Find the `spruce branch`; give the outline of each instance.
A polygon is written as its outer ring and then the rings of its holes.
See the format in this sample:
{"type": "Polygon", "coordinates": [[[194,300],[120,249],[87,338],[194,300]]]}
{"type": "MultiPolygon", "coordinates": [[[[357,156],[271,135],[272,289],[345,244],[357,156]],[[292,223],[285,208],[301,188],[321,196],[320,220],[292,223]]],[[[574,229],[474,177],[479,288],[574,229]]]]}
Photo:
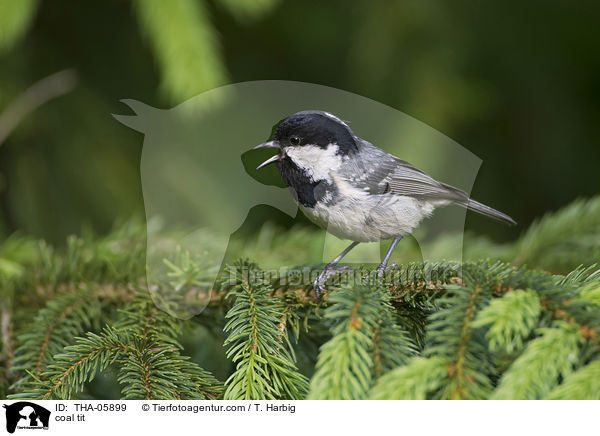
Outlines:
{"type": "Polygon", "coordinates": [[[321,347],[315,373],[311,381],[309,399],[365,399],[371,386],[374,375],[379,376],[392,366],[405,360],[412,347],[401,330],[393,323],[389,295],[378,288],[374,289],[362,286],[346,286],[329,296],[332,305],[326,309],[324,317],[331,323],[332,338],[321,347]],[[390,350],[384,350],[389,344],[390,350]]]}
{"type": "Polygon", "coordinates": [[[540,336],[529,342],[521,355],[517,358],[503,375],[498,386],[490,397],[492,399],[538,399],[546,397],[558,383],[560,375],[564,377],[572,372],[574,365],[578,362],[579,348],[583,340],[578,324],[561,321],[555,321],[551,327],[538,330],[540,336]]]}
{"type": "Polygon", "coordinates": [[[396,315],[396,321],[400,328],[407,331],[418,349],[422,350],[425,345],[425,332],[428,316],[438,310],[438,301],[447,292],[446,285],[462,283],[459,274],[458,264],[441,262],[443,263],[410,263],[393,270],[386,279],[385,287],[390,295],[390,302],[394,307],[396,315]]]}
{"type": "Polygon", "coordinates": [[[576,268],[563,277],[564,276],[558,276],[557,284],[561,285],[570,284],[580,284],[587,283],[595,281],[600,281],[600,271],[597,264],[591,264],[593,265],[585,266],[581,265],[576,268]]]}
{"type": "Polygon", "coordinates": [[[369,399],[378,400],[423,400],[428,398],[441,387],[443,383],[448,377],[448,367],[445,359],[438,357],[425,358],[421,357],[412,357],[406,365],[398,367],[381,377],[373,387],[369,393],[369,399]]]}
{"type": "Polygon", "coordinates": [[[133,351],[127,354],[125,361],[119,365],[118,381],[123,386],[122,391],[123,399],[171,399],[175,400],[217,398],[221,394],[218,381],[207,372],[189,361],[189,357],[180,355],[177,348],[169,346],[146,339],[136,338],[133,351]]]}
{"type": "Polygon", "coordinates": [[[75,394],[82,391],[85,383],[93,380],[98,372],[105,369],[121,355],[135,352],[127,336],[107,328],[99,335],[90,332],[83,337],[76,339],[76,344],[64,347],[64,353],[56,355],[53,364],[49,365],[44,374],[44,379],[36,379],[34,387],[22,393],[11,395],[11,399],[70,399],[75,394]]]}
{"type": "Polygon", "coordinates": [[[417,346],[405,330],[403,330],[397,322],[399,317],[394,314],[389,293],[382,288],[375,290],[381,297],[381,302],[382,310],[376,326],[373,331],[373,345],[372,349],[373,363],[373,380],[377,379],[392,369],[407,363],[408,359],[417,353],[417,346]]]}
{"type": "MultiPolygon", "coordinates": [[[[13,397],[18,398],[69,399],[83,391],[86,383],[92,382],[97,373],[112,367],[116,368],[118,382],[122,385],[123,399],[194,399],[217,398],[222,395],[222,384],[210,374],[181,354],[181,346],[176,340],[181,331],[181,321],[157,309],[147,295],[139,292],[135,299],[119,312],[122,317],[111,327],[107,327],[99,334],[88,332],[84,337],[76,338],[75,344],[64,347],[61,353],[51,356],[51,361],[37,374],[31,371],[21,384],[24,392],[13,397]]],[[[67,304],[65,310],[45,311],[51,313],[75,313],[73,306],[67,304]]],[[[64,296],[65,303],[73,301],[77,294],[64,296]]],[[[63,320],[60,326],[62,332],[66,327],[63,320]]]]}
{"type": "Polygon", "coordinates": [[[447,382],[440,390],[439,397],[443,399],[484,399],[492,388],[490,377],[496,373],[484,337],[473,325],[475,318],[480,310],[488,304],[493,295],[493,290],[498,288],[503,278],[511,270],[500,263],[490,265],[482,263],[477,265],[465,265],[463,272],[463,286],[447,285],[448,293],[438,301],[441,309],[429,316],[429,325],[427,329],[427,342],[423,354],[429,357],[436,356],[445,358],[449,368],[447,382]]]}
{"type": "Polygon", "coordinates": [[[582,263],[588,264],[600,260],[600,246],[597,242],[600,237],[600,196],[589,199],[580,199],[555,212],[547,214],[532,224],[514,246],[511,257],[516,265],[527,264],[557,272],[570,270],[582,263]]]}
{"type": "MultiPolygon", "coordinates": [[[[53,356],[58,353],[67,345],[71,343],[73,337],[79,336],[88,329],[98,325],[102,306],[99,300],[86,288],[79,288],[72,293],[63,295],[49,301],[46,307],[40,310],[34,320],[30,323],[26,332],[18,337],[20,344],[17,349],[14,364],[14,371],[30,371],[38,379],[44,380],[43,371],[54,361],[53,356]]],[[[25,383],[34,382],[30,377],[24,375],[20,382],[25,383]]]]}
{"type": "Polygon", "coordinates": [[[562,384],[554,388],[545,399],[568,400],[600,400],[600,361],[596,360],[580,368],[566,377],[562,384]]]}
{"type": "Polygon", "coordinates": [[[183,321],[158,309],[146,293],[139,293],[132,302],[119,312],[122,316],[115,326],[120,331],[127,332],[133,339],[135,352],[128,355],[125,361],[121,362],[118,369],[118,380],[122,387],[123,399],[194,399],[219,398],[222,394],[222,384],[208,372],[189,360],[189,357],[181,354],[183,346],[176,340],[182,333],[183,321]]]}
{"type": "Polygon", "coordinates": [[[502,298],[495,299],[482,309],[473,323],[474,328],[485,326],[489,327],[486,334],[489,350],[494,351],[501,349],[508,353],[521,349],[526,338],[536,326],[540,315],[541,309],[539,298],[536,292],[532,290],[515,290],[505,294],[502,298]]]}
{"type": "Polygon", "coordinates": [[[234,299],[233,305],[226,315],[228,321],[223,330],[229,334],[224,344],[227,348],[227,357],[237,364],[235,371],[226,382],[225,399],[275,399],[282,398],[299,399],[305,396],[308,386],[308,382],[305,376],[299,373],[295,364],[294,354],[289,342],[286,324],[282,321],[285,317],[282,301],[273,295],[271,286],[253,274],[258,270],[257,265],[240,262],[232,270],[232,288],[227,296],[234,299]]]}
{"type": "MultiPolygon", "coordinates": [[[[390,272],[401,277],[369,285],[346,285],[317,300],[306,285],[274,280],[252,263],[238,263],[212,295],[203,313],[184,322],[158,309],[140,284],[144,273],[143,226],[128,225],[103,238],[88,233],[70,238],[64,250],[30,242],[18,257],[8,246],[19,247],[19,238],[0,244],[0,296],[10,316],[10,328],[3,328],[2,348],[10,350],[11,328],[15,329],[14,371],[0,373],[0,388],[6,393],[11,382],[17,398],[73,398],[96,394],[99,385],[106,389],[113,376],[89,382],[102,371],[115,376],[124,398],[168,399],[237,398],[304,398],[310,389],[309,398],[596,398],[600,345],[600,274],[594,256],[564,276],[503,264],[478,261],[461,265],[410,263],[390,272]],[[220,346],[225,329],[227,355],[236,365],[225,386],[191,359],[226,358],[220,346]],[[204,328],[190,329],[202,323],[212,334],[200,350],[195,344],[206,338],[204,328]],[[311,373],[316,361],[316,370],[310,383],[301,372],[311,373]]],[[[529,243],[541,257],[526,262],[556,262],[557,258],[540,239],[579,246],[578,231],[592,236],[585,244],[598,240],[586,225],[552,238],[569,225],[548,223],[529,243]]],[[[169,258],[170,287],[182,289],[199,285],[206,271],[199,261],[184,256],[169,258]]],[[[581,254],[595,253],[584,248],[559,265],[579,265],[581,254]]],[[[520,242],[490,253],[514,253],[520,242]]],[[[289,240],[298,245],[306,238],[292,234],[289,240]]],[[[275,247],[269,254],[274,261],[279,255],[275,247]]],[[[589,208],[594,199],[576,206],[589,208]]],[[[547,220],[561,219],[560,212],[547,220]]]]}

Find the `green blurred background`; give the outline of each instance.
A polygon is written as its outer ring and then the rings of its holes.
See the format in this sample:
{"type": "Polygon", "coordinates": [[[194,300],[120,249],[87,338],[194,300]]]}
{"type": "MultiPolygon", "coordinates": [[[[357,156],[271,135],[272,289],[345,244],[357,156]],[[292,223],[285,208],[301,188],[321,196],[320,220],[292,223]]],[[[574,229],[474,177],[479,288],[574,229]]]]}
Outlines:
{"type": "Polygon", "coordinates": [[[51,74],[68,69],[77,76],[63,74],[65,93],[21,116],[0,147],[0,237],[18,230],[60,244],[68,234],[78,233],[84,224],[103,234],[120,218],[143,214],[139,167],[143,137],[115,120],[110,114],[130,112],[119,100],[127,97],[167,109],[198,93],[223,84],[253,80],[276,79],[303,81],[339,88],[377,100],[413,116],[445,134],[484,160],[472,192],[472,196],[513,216],[521,226],[509,229],[472,214],[467,215],[467,229],[491,235],[498,240],[514,239],[535,217],[580,198],[599,193],[600,131],[600,3],[588,1],[423,2],[413,1],[367,2],[350,1],[202,0],[74,1],[0,0],[0,137],[9,119],[16,116],[30,86],[51,74]]]}

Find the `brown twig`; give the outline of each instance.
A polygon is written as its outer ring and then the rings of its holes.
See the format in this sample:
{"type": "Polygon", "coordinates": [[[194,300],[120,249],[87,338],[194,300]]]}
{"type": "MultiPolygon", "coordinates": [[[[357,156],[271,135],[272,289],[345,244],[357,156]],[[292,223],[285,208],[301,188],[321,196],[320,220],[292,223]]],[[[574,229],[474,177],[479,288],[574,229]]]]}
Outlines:
{"type": "Polygon", "coordinates": [[[13,335],[12,313],[4,302],[0,307],[0,329],[2,341],[2,352],[5,362],[6,368],[9,372],[11,367],[14,356],[13,335]]]}

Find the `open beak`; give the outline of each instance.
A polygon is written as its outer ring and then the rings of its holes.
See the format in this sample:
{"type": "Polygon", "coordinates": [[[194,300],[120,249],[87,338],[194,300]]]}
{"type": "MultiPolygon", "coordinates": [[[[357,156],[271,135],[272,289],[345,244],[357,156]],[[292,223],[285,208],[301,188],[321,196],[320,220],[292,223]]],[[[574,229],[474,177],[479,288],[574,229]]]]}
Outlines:
{"type": "Polygon", "coordinates": [[[261,164],[256,168],[257,170],[271,163],[278,161],[280,158],[280,156],[279,155],[275,155],[267,160],[261,164]]]}
{"type": "Polygon", "coordinates": [[[262,148],[275,148],[280,149],[280,148],[279,144],[275,141],[269,141],[264,143],[263,143],[253,147],[253,151],[254,150],[262,148]]]}
{"type": "MultiPolygon", "coordinates": [[[[280,149],[280,148],[279,144],[275,141],[269,141],[264,143],[263,143],[253,147],[254,151],[255,149],[266,148],[273,148],[280,149]]],[[[279,154],[276,154],[261,164],[256,168],[257,170],[271,163],[278,161],[280,158],[279,154]]]]}

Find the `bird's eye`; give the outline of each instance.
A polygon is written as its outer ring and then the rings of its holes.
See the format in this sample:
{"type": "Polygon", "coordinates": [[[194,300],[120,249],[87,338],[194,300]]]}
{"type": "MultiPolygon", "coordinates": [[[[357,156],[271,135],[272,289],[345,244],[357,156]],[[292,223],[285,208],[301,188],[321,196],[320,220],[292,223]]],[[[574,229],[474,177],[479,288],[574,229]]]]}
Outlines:
{"type": "Polygon", "coordinates": [[[300,138],[296,136],[292,136],[291,138],[290,136],[290,144],[294,146],[300,144],[300,138]]]}

